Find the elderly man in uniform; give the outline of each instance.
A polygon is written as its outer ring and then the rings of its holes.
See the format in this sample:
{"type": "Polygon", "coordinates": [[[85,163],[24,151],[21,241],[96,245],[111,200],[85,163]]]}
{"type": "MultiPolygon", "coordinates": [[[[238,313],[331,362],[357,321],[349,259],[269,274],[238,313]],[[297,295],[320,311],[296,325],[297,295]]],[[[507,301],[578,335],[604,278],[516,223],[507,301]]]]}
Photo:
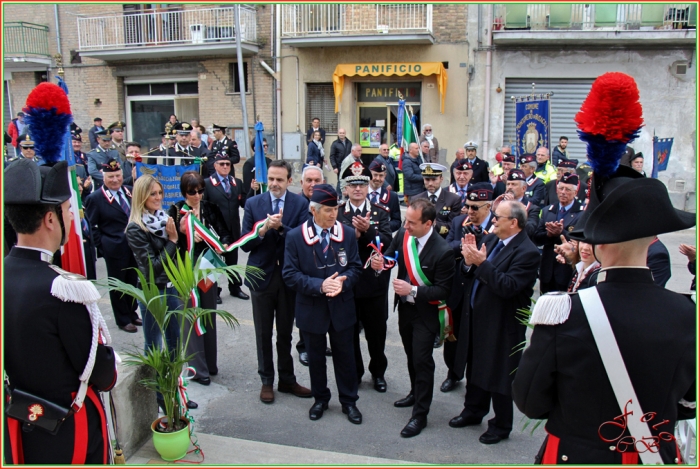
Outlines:
{"type": "Polygon", "coordinates": [[[546,198],[546,188],[544,182],[534,174],[537,167],[535,155],[529,154],[523,154],[519,160],[519,169],[521,169],[525,175],[527,185],[526,196],[537,205],[543,206],[546,198]]]}
{"type": "Polygon", "coordinates": [[[533,236],[533,241],[539,246],[543,246],[542,253],[542,260],[540,268],[540,292],[545,293],[552,291],[567,291],[573,272],[570,266],[557,262],[554,247],[562,243],[561,236],[563,236],[568,240],[569,236],[582,212],[582,206],[575,197],[578,186],[578,175],[566,173],[559,182],[557,189],[558,201],[543,209],[539,225],[533,236]]]}
{"type": "Polygon", "coordinates": [[[358,384],[353,343],[353,332],[356,321],[353,288],[357,283],[362,266],[359,258],[355,230],[337,221],[338,207],[338,195],[330,184],[319,184],[314,187],[310,205],[313,218],[287,233],[283,277],[288,287],[297,292],[295,307],[296,321],[304,337],[308,354],[312,393],[315,401],[309,412],[310,420],[319,420],[327,408],[332,394],[327,386],[326,360],[325,356],[326,334],[328,334],[333,352],[333,363],[342,411],[351,423],[362,424],[362,415],[356,405],[358,384]]]}
{"type": "Polygon", "coordinates": [[[607,73],[597,79],[576,118],[582,140],[588,142],[588,156],[593,168],[590,202],[570,236],[591,245],[601,266],[596,286],[570,294],[549,294],[538,298],[530,322],[535,325],[530,344],[525,351],[512,386],[515,403],[527,417],[546,420],[547,437],[534,461],[544,464],[602,465],[621,464],[683,464],[674,431],[678,419],[696,419],[697,329],[696,305],[691,299],[655,285],[646,263],[648,245],[657,235],[695,227],[695,214],[674,209],[665,186],[658,180],[645,178],[628,167],[615,165],[624,149],[619,147],[636,136],[643,122],[638,90],[632,78],[620,73],[607,73]],[[607,96],[619,97],[625,103],[601,109],[598,103],[607,102],[607,96]]]}
{"type": "Polygon", "coordinates": [[[435,229],[444,239],[449,232],[451,225],[453,219],[461,213],[462,203],[460,196],[447,190],[443,190],[441,186],[443,179],[442,172],[447,170],[447,168],[437,163],[425,163],[420,165],[421,173],[424,181],[425,191],[416,195],[416,198],[425,198],[435,205],[436,211],[435,229]]]}
{"type": "Polygon", "coordinates": [[[471,165],[466,158],[465,159],[459,160],[455,162],[452,167],[453,174],[455,181],[448,188],[449,192],[459,195],[461,202],[461,214],[466,214],[467,210],[464,205],[466,201],[467,194],[469,190],[473,173],[471,165]]]}
{"type": "MultiPolygon", "coordinates": [[[[238,240],[241,235],[241,228],[239,208],[245,207],[246,195],[242,190],[242,180],[230,176],[231,164],[227,156],[219,154],[216,158],[214,166],[216,171],[205,180],[205,191],[203,199],[219,207],[223,216],[228,229],[233,239],[238,240]]],[[[250,297],[241,290],[241,279],[228,279],[228,287],[230,295],[247,301],[250,297]]],[[[238,264],[238,250],[224,254],[224,261],[230,266],[238,264]]]]}
{"type": "Polygon", "coordinates": [[[477,152],[478,146],[474,141],[469,141],[464,144],[466,158],[472,167],[473,170],[472,183],[483,182],[489,182],[489,166],[487,162],[477,157],[477,152]]]}
{"type": "MultiPolygon", "coordinates": [[[[572,161],[563,159],[558,162],[556,178],[545,184],[546,191],[546,195],[543,206],[549,205],[553,203],[557,200],[557,188],[559,181],[565,173],[569,173],[573,174],[576,173],[576,163],[572,161]]],[[[576,198],[582,203],[585,201],[585,192],[586,188],[583,184],[579,184],[576,198]]]]}
{"type": "MultiPolygon", "coordinates": [[[[390,276],[390,271],[383,271],[378,275],[371,269],[363,269],[354,288],[354,296],[357,321],[354,328],[354,345],[358,384],[365,372],[360,346],[360,321],[363,326],[370,356],[370,360],[368,368],[372,376],[374,389],[380,392],[386,392],[387,386],[384,376],[388,363],[384,351],[387,331],[388,307],[387,298],[390,276]]],[[[389,210],[386,206],[370,202],[367,198],[369,181],[373,174],[359,162],[350,166],[342,176],[346,183],[348,201],[340,205],[338,211],[338,221],[353,229],[357,243],[361,264],[364,265],[375,251],[369,244],[374,245],[385,252],[392,238],[389,217],[389,210]]]]}
{"type": "MultiPolygon", "coordinates": [[[[98,140],[98,146],[87,154],[88,166],[88,173],[92,178],[95,186],[95,190],[99,189],[103,183],[103,177],[102,168],[111,159],[121,162],[121,158],[118,152],[112,148],[112,138],[106,129],[96,133],[98,140]]],[[[122,174],[124,178],[131,175],[122,174]]]]}
{"type": "Polygon", "coordinates": [[[5,423],[4,456],[6,464],[108,464],[108,439],[103,407],[98,392],[112,390],[117,378],[115,355],[109,344],[109,332],[94,302],[100,295],[93,285],[83,277],[62,270],[52,264],[53,256],[67,241],[72,218],[70,207],[71,194],[67,164],[63,160],[52,166],[40,167],[25,158],[5,170],[4,203],[5,215],[18,234],[18,241],[4,261],[4,290],[3,321],[10,332],[4,335],[4,366],[9,402],[5,402],[5,423]],[[56,419],[65,418],[55,435],[36,427],[39,419],[56,419]],[[49,414],[39,400],[77,412],[62,415],[54,410],[49,414]],[[92,370],[82,382],[81,375],[87,367],[92,370]]]}
{"type": "Polygon", "coordinates": [[[464,305],[460,327],[460,339],[455,360],[455,372],[462,372],[466,364],[467,387],[463,411],[459,415],[450,420],[449,425],[454,428],[478,425],[489,412],[492,404],[496,416],[488,421],[488,429],[478,439],[483,444],[495,444],[509,437],[513,423],[513,403],[511,393],[511,383],[522,352],[516,352],[517,348],[525,339],[526,326],[518,320],[517,311],[529,306],[541,254],[525,233],[526,213],[522,204],[514,201],[507,201],[499,204],[493,216],[492,233],[483,237],[479,244],[473,234],[468,234],[463,237],[461,274],[468,280],[464,293],[464,305]]]}
{"type": "Polygon", "coordinates": [[[536,230],[539,224],[539,219],[540,207],[529,200],[525,194],[527,186],[524,173],[518,169],[514,169],[509,171],[506,183],[506,192],[494,200],[493,206],[494,210],[501,201],[514,200],[524,204],[527,214],[527,222],[525,230],[529,237],[533,239],[536,230]]]}
{"type": "MultiPolygon", "coordinates": [[[[131,188],[123,185],[123,172],[117,159],[111,159],[100,169],[104,179],[104,185],[85,199],[85,213],[89,222],[94,242],[98,252],[105,260],[108,277],[114,277],[136,287],[138,278],[136,271],[137,264],[132,251],[128,244],[125,233],[131,211],[131,188]]],[[[136,301],[115,291],[109,291],[110,300],[117,325],[121,330],[131,333],[137,333],[137,326],[142,326],[142,320],[138,317],[136,301]]]]}
{"type": "MultiPolygon", "coordinates": [[[[398,251],[398,277],[392,281],[395,294],[394,307],[399,306],[399,330],[406,355],[411,387],[410,394],[394,403],[395,408],[413,407],[411,418],[399,434],[406,438],[417,436],[427,425],[427,420],[433,393],[435,364],[433,358],[433,346],[436,334],[442,335],[451,333],[446,326],[441,332],[441,317],[448,327],[449,322],[444,310],[440,311],[438,306],[447,299],[454,274],[454,259],[452,251],[446,241],[434,230],[435,206],[426,200],[419,198],[412,201],[407,210],[404,228],[397,233],[386,251],[390,253],[398,251]]],[[[383,259],[374,256],[371,262],[372,269],[379,272],[385,268],[383,259]]]]}
{"type": "Polygon", "coordinates": [[[390,218],[390,225],[392,233],[396,232],[401,226],[401,214],[398,196],[396,192],[390,189],[385,183],[385,179],[389,171],[389,167],[385,165],[383,158],[377,157],[369,166],[371,177],[369,184],[368,199],[373,203],[377,203],[389,208],[390,218]]]}
{"type": "MultiPolygon", "coordinates": [[[[240,162],[240,155],[236,141],[227,137],[226,134],[227,127],[214,124],[212,124],[214,141],[211,148],[211,154],[215,155],[219,153],[228,155],[230,162],[234,165],[240,162]]],[[[235,169],[232,165],[231,174],[235,178],[235,169]]],[[[210,167],[210,174],[214,167],[210,167]]],[[[209,161],[207,161],[207,166],[210,166],[209,161]]]]}

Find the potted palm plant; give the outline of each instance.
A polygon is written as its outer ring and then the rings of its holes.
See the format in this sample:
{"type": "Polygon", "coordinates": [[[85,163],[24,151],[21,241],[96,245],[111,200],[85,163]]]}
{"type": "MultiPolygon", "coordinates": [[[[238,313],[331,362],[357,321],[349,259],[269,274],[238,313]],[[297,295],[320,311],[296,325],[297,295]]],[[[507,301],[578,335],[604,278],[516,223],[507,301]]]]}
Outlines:
{"type": "Polygon", "coordinates": [[[141,288],[130,285],[115,278],[108,278],[107,285],[110,289],[129,296],[144,303],[153,316],[162,337],[166,338],[166,331],[170,321],[178,321],[181,334],[176,345],[169,345],[165,339],[160,347],[154,346],[146,350],[138,349],[126,352],[125,364],[133,366],[144,366],[151,370],[150,377],[141,380],[140,384],[146,388],[162,395],[165,415],[155,420],[152,424],[154,446],[164,460],[171,461],[183,458],[186,454],[190,443],[189,421],[186,417],[186,406],[181,393],[183,370],[192,356],[187,355],[187,347],[193,328],[187,327],[188,322],[194,324],[198,319],[206,325],[211,323],[214,312],[230,327],[235,327],[238,323],[235,317],[227,311],[188,306],[191,292],[201,283],[209,282],[211,277],[222,274],[230,278],[245,276],[261,279],[261,271],[249,267],[237,266],[225,266],[209,268],[202,267],[211,263],[202,264],[203,256],[194,261],[189,255],[181,256],[179,251],[174,260],[165,255],[163,268],[184,307],[172,310],[168,308],[166,295],[162,294],[155,282],[153,268],[149,265],[149,279],[137,268],[141,288]]]}

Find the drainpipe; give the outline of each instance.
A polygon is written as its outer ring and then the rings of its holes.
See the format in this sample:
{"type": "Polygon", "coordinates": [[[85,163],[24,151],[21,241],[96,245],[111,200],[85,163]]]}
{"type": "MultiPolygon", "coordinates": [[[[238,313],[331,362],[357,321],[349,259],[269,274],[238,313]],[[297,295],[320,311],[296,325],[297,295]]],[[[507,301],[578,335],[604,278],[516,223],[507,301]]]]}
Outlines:
{"type": "Polygon", "coordinates": [[[56,33],[57,47],[59,55],[60,54],[62,54],[62,51],[60,35],[59,19],[58,8],[58,4],[54,4],[55,23],[56,33]]]}
{"type": "Polygon", "coordinates": [[[492,27],[493,23],[492,19],[493,13],[493,5],[489,4],[486,9],[487,20],[486,43],[487,50],[486,53],[484,94],[484,120],[483,118],[482,158],[486,160],[488,153],[489,126],[490,112],[490,88],[491,78],[492,56],[492,27]]]}
{"type": "Polygon", "coordinates": [[[282,138],[283,140],[282,125],[281,96],[281,60],[280,56],[281,52],[281,4],[276,4],[275,7],[276,25],[275,30],[275,50],[275,70],[277,75],[276,84],[276,111],[277,115],[276,130],[276,155],[277,159],[282,159],[282,138]]]}

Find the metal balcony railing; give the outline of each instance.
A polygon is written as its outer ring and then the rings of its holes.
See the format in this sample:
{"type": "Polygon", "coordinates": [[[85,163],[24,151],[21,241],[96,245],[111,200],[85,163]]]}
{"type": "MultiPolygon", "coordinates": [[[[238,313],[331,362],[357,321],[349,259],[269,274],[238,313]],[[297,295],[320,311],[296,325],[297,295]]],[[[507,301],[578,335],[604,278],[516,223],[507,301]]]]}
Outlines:
{"type": "Polygon", "coordinates": [[[567,4],[563,3],[539,4],[515,4],[494,4],[493,30],[521,29],[538,30],[556,29],[573,30],[622,30],[687,29],[696,27],[697,4],[665,4],[655,3],[633,4],[567,4]]]}
{"type": "Polygon", "coordinates": [[[49,30],[48,26],[24,22],[8,22],[3,24],[4,33],[3,50],[4,57],[28,57],[35,56],[50,57],[49,50],[49,30]]]}
{"type": "Polygon", "coordinates": [[[432,33],[432,5],[426,4],[282,4],[282,38],[337,35],[400,34],[432,33]]]}
{"type": "MultiPolygon", "coordinates": [[[[138,46],[160,46],[172,44],[197,44],[235,41],[235,15],[233,7],[220,8],[133,13],[125,12],[124,14],[98,17],[78,18],[79,50],[113,49],[138,46]]],[[[257,42],[256,10],[252,7],[242,6],[240,10],[241,36],[243,42],[257,42]]]]}

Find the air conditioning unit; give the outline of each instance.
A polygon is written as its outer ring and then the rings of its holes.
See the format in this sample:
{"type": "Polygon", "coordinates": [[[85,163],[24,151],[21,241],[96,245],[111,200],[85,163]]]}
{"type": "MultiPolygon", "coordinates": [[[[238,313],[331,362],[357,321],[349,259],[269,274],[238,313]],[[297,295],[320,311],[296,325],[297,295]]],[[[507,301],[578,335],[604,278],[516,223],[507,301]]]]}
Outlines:
{"type": "Polygon", "coordinates": [[[199,24],[192,24],[188,27],[190,28],[190,33],[192,40],[192,44],[200,44],[204,43],[206,29],[205,25],[199,24]]]}

